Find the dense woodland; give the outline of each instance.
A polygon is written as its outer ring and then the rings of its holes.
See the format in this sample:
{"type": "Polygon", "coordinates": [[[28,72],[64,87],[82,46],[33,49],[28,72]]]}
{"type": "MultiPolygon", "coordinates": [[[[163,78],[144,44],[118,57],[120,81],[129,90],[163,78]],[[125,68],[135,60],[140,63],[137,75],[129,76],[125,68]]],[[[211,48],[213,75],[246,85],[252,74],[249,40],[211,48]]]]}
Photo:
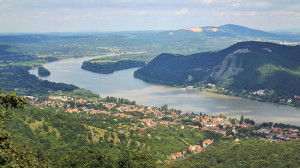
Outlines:
{"type": "Polygon", "coordinates": [[[129,132],[113,132],[121,124],[129,125],[140,123],[135,119],[130,119],[98,114],[97,115],[87,114],[70,114],[63,112],[55,112],[54,109],[48,108],[41,110],[37,108],[27,107],[21,111],[18,110],[14,111],[14,116],[11,123],[7,127],[8,130],[14,134],[13,140],[19,143],[32,147],[40,147],[41,149],[50,153],[56,153],[57,157],[63,156],[69,151],[81,148],[99,147],[104,150],[113,152],[129,150],[144,150],[158,160],[165,161],[171,153],[178,151],[185,150],[187,145],[185,142],[192,144],[197,144],[201,141],[211,138],[218,139],[219,136],[214,133],[195,130],[181,130],[174,128],[161,127],[160,129],[145,129],[143,133],[141,130],[132,130],[129,132]],[[151,134],[152,138],[147,137],[147,134],[151,134]]]}
{"type": "Polygon", "coordinates": [[[78,88],[77,86],[60,83],[50,82],[46,80],[40,80],[37,76],[33,75],[28,72],[28,67],[16,66],[0,66],[0,74],[1,72],[0,81],[0,85],[5,89],[2,91],[7,92],[12,91],[16,91],[21,95],[40,95],[48,93],[48,92],[61,90],[64,91],[71,91],[78,88]]]}
{"type": "Polygon", "coordinates": [[[213,83],[219,88],[225,88],[225,89],[240,93],[248,93],[256,91],[260,89],[273,90],[276,94],[272,95],[279,101],[280,97],[294,97],[294,95],[300,95],[300,85],[296,85],[300,82],[300,70],[299,72],[300,60],[299,54],[300,50],[300,46],[288,46],[264,42],[240,42],[225,49],[217,52],[208,52],[190,55],[188,56],[169,54],[165,53],[158,56],[142,68],[137,70],[134,74],[135,76],[144,80],[156,83],[176,86],[189,85],[195,85],[213,83]]]}
{"type": "Polygon", "coordinates": [[[41,76],[49,76],[50,75],[50,71],[43,67],[39,67],[38,70],[38,75],[41,76]]]}
{"type": "Polygon", "coordinates": [[[251,167],[255,168],[268,167],[278,167],[276,168],[295,167],[293,168],[299,167],[300,163],[300,141],[289,142],[283,143],[273,143],[260,140],[255,140],[250,138],[236,142],[237,141],[222,141],[218,142],[213,145],[208,147],[201,153],[193,156],[183,161],[176,162],[172,164],[165,166],[170,168],[193,167],[221,167],[242,168],[251,167]]]}
{"type": "Polygon", "coordinates": [[[94,72],[106,74],[112,73],[115,71],[126,69],[139,67],[143,67],[145,64],[144,62],[131,60],[120,60],[120,61],[113,62],[115,61],[87,61],[83,62],[82,66],[80,67],[83,69],[94,72]]]}

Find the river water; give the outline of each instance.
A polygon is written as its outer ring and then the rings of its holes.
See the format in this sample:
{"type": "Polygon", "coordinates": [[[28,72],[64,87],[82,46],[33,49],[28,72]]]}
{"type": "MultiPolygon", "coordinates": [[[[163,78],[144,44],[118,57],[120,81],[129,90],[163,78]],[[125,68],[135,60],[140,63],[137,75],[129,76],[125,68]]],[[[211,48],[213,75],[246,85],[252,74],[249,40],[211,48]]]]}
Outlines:
{"type": "MultiPolygon", "coordinates": [[[[133,74],[136,68],[118,71],[111,74],[100,74],[91,72],[81,69],[81,65],[83,61],[91,59],[91,57],[86,57],[82,58],[73,58],[49,63],[44,65],[51,73],[51,75],[47,77],[39,77],[40,79],[47,80],[54,82],[60,82],[69,84],[73,84],[79,87],[98,93],[103,97],[110,96],[126,98],[137,102],[137,104],[161,107],[163,104],[168,104],[170,108],[180,109],[184,112],[204,113],[210,115],[225,114],[226,116],[240,118],[240,115],[244,115],[246,118],[250,118],[258,122],[265,122],[269,121],[286,123],[300,126],[300,108],[298,108],[270,103],[265,103],[241,98],[204,92],[187,90],[180,88],[169,87],[147,83],[139,79],[134,78],[133,74]]],[[[37,69],[33,69],[29,71],[32,74],[37,75],[37,69]]]]}

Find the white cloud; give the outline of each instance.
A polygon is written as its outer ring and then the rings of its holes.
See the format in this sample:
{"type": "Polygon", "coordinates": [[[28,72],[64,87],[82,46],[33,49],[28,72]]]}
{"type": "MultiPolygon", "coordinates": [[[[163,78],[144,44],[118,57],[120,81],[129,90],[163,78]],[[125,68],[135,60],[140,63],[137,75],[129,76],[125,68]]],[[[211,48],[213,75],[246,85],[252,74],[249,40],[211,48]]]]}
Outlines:
{"type": "Polygon", "coordinates": [[[152,13],[148,10],[141,10],[143,11],[139,11],[138,14],[139,15],[146,15],[152,13]]]}
{"type": "Polygon", "coordinates": [[[185,8],[183,8],[175,12],[176,15],[184,15],[188,13],[189,11],[189,9],[185,8]]]}
{"type": "Polygon", "coordinates": [[[271,5],[270,3],[266,2],[252,2],[254,3],[249,2],[252,6],[257,7],[264,8],[272,6],[271,5]]]}
{"type": "Polygon", "coordinates": [[[240,3],[236,3],[232,4],[233,7],[237,7],[240,6],[240,3]]]}
{"type": "Polygon", "coordinates": [[[270,11],[269,14],[274,15],[280,16],[283,17],[298,17],[299,19],[300,15],[300,12],[288,11],[281,10],[278,10],[274,11],[270,11]]]}
{"type": "Polygon", "coordinates": [[[212,0],[203,0],[203,3],[208,4],[210,4],[214,1],[212,0]]]}
{"type": "Polygon", "coordinates": [[[228,13],[223,11],[219,13],[219,16],[226,16],[227,14],[228,13]]]}
{"type": "Polygon", "coordinates": [[[57,31],[73,31],[90,29],[109,30],[152,29],[178,29],[186,27],[205,26],[212,25],[217,26],[223,24],[231,23],[238,24],[255,28],[265,28],[272,29],[272,26],[291,27],[300,27],[299,17],[300,17],[300,0],[198,0],[98,0],[4,0],[0,0],[0,24],[1,22],[0,32],[11,31],[57,31]]]}

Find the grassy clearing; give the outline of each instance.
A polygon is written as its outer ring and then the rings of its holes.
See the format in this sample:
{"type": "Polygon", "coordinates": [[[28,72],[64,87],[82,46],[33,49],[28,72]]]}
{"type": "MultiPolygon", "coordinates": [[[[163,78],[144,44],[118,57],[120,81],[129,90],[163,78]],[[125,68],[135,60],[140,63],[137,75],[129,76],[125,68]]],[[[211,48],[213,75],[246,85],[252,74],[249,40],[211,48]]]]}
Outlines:
{"type": "Polygon", "coordinates": [[[48,129],[50,133],[55,132],[56,137],[60,137],[60,134],[58,130],[59,129],[53,128],[53,126],[48,126],[48,129]]]}
{"type": "Polygon", "coordinates": [[[300,70],[293,70],[285,68],[280,66],[276,66],[272,64],[266,64],[258,68],[258,70],[261,74],[260,79],[259,77],[259,81],[263,81],[268,75],[270,75],[276,71],[283,71],[287,72],[291,74],[300,76],[300,70]]]}
{"type": "Polygon", "coordinates": [[[85,127],[89,129],[91,133],[92,137],[92,141],[96,143],[100,141],[98,140],[102,137],[104,137],[104,136],[107,131],[108,130],[101,129],[96,127],[85,125],[85,127]]]}
{"type": "Polygon", "coordinates": [[[34,130],[38,129],[42,130],[42,127],[44,122],[44,118],[42,118],[42,121],[35,120],[35,122],[34,123],[30,123],[29,125],[32,130],[34,130]]]}

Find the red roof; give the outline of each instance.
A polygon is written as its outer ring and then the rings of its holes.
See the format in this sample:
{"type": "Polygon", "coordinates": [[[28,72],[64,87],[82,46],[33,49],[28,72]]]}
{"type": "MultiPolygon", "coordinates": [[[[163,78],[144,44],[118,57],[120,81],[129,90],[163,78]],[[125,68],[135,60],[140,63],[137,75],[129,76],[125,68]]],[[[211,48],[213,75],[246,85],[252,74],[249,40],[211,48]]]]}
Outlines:
{"type": "Polygon", "coordinates": [[[182,152],[177,152],[179,153],[174,153],[170,155],[174,158],[175,156],[175,158],[182,155],[182,152]]]}
{"type": "Polygon", "coordinates": [[[207,139],[209,140],[206,140],[202,143],[210,144],[214,142],[214,138],[213,140],[207,139]]]}

